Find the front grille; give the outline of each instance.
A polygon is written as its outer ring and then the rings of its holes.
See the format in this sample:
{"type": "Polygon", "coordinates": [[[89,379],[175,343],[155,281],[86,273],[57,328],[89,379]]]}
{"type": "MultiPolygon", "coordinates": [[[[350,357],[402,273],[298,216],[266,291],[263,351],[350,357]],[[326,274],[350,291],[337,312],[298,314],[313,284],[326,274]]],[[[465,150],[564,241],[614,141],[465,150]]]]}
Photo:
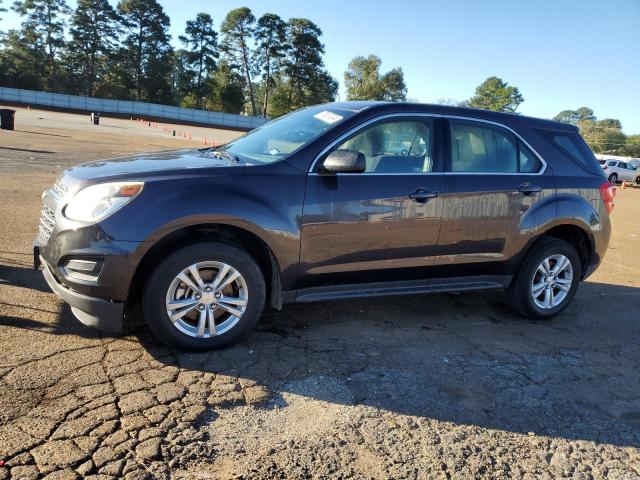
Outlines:
{"type": "Polygon", "coordinates": [[[55,224],[54,211],[45,204],[41,212],[41,216],[39,226],[39,235],[44,244],[48,241],[53,231],[55,224]]]}

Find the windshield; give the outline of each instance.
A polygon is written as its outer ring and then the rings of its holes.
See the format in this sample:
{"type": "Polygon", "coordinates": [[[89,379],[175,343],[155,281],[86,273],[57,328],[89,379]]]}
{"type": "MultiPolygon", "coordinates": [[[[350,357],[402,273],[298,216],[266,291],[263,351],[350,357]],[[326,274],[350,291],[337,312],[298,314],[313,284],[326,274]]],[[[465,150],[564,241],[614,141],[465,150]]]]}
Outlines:
{"type": "Polygon", "coordinates": [[[283,159],[339,123],[353,116],[356,112],[340,108],[335,108],[330,105],[320,105],[297,111],[270,122],[223,146],[217,150],[231,153],[239,159],[251,163],[272,163],[283,159]]]}

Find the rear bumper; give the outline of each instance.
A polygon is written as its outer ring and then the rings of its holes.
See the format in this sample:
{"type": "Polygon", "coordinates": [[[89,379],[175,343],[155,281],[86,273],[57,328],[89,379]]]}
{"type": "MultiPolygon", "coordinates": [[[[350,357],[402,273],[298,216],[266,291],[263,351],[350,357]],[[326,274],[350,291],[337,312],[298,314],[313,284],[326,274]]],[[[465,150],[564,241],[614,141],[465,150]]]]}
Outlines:
{"type": "Polygon", "coordinates": [[[46,262],[42,258],[38,258],[43,265],[43,274],[46,281],[53,292],[65,302],[70,305],[73,313],[80,322],[103,331],[114,333],[120,333],[123,328],[124,303],[120,302],[114,302],[85,295],[74,291],[60,284],[51,272],[46,262]]]}

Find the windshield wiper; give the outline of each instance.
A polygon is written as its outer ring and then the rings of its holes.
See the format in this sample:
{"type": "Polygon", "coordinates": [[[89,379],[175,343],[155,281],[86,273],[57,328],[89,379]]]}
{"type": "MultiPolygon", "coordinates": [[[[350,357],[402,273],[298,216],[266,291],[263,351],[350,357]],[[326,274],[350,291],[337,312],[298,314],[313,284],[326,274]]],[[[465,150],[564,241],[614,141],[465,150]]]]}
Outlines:
{"type": "Polygon", "coordinates": [[[232,153],[228,151],[227,151],[214,150],[209,153],[214,157],[218,157],[235,162],[236,163],[240,163],[240,161],[238,157],[232,153]]]}

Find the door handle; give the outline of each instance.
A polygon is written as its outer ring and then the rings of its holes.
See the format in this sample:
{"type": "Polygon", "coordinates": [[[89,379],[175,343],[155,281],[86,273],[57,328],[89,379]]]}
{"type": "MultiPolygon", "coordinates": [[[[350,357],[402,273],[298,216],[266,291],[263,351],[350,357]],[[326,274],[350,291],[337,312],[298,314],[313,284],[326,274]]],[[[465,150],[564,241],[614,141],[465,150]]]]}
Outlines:
{"type": "Polygon", "coordinates": [[[414,201],[420,203],[425,203],[429,200],[438,196],[438,192],[428,191],[422,188],[420,188],[409,194],[409,198],[414,201]]]}
{"type": "Polygon", "coordinates": [[[532,183],[526,182],[525,182],[518,187],[518,192],[519,192],[527,196],[531,196],[540,193],[542,190],[540,186],[531,184],[532,183]]]}

